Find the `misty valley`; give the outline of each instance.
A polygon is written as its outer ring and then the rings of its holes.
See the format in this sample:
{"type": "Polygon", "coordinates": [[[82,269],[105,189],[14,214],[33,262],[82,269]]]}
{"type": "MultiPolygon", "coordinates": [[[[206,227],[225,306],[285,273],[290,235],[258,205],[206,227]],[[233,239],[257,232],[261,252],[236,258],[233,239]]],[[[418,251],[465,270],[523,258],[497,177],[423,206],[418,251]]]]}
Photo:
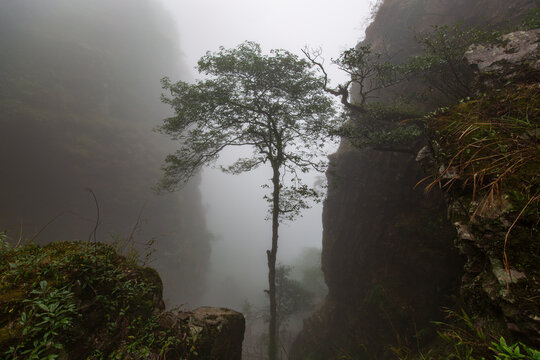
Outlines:
{"type": "Polygon", "coordinates": [[[0,359],[329,360],[540,359],[540,13],[537,0],[402,0],[283,2],[136,0],[1,0],[0,5],[0,164],[0,359]]]}

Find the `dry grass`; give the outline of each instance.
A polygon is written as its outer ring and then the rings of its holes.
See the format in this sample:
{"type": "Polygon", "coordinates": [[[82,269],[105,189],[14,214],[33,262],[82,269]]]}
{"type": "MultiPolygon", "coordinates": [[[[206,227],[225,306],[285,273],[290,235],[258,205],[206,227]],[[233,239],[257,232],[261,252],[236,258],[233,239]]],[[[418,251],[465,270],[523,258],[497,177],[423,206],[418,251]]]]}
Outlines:
{"type": "Polygon", "coordinates": [[[473,201],[478,203],[472,217],[485,215],[496,208],[500,209],[504,203],[504,196],[507,191],[519,192],[519,202],[528,208],[533,204],[537,205],[540,200],[540,131],[539,127],[540,117],[540,88],[536,85],[523,85],[509,87],[493,94],[484,96],[479,99],[462,103],[432,118],[428,126],[432,136],[440,147],[439,160],[445,164],[427,187],[428,190],[435,186],[439,186],[444,189],[449,189],[457,183],[464,187],[472,187],[473,201]]]}
{"type": "Polygon", "coordinates": [[[497,215],[504,211],[511,213],[514,219],[506,232],[503,255],[506,269],[510,271],[506,251],[510,233],[518,221],[525,218],[536,226],[540,223],[540,87],[536,84],[509,85],[474,100],[464,102],[431,117],[428,126],[429,134],[438,146],[437,152],[438,162],[444,164],[432,178],[425,190],[438,186],[443,189],[449,190],[457,185],[472,192],[472,201],[473,207],[471,218],[497,215]]]}

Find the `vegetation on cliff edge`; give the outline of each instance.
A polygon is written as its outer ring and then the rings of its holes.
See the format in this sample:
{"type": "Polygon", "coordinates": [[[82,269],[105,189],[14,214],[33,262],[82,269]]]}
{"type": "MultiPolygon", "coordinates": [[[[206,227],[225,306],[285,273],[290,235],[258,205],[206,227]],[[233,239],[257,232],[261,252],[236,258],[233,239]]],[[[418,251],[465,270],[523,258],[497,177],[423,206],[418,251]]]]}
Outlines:
{"type": "Polygon", "coordinates": [[[113,248],[101,243],[79,242],[56,242],[43,247],[32,244],[20,247],[9,246],[3,234],[0,243],[0,359],[114,359],[185,358],[195,351],[191,346],[193,338],[180,328],[168,328],[160,325],[162,317],[166,316],[161,296],[162,290],[161,279],[155,270],[137,265],[132,261],[117,254],[113,248]]]}

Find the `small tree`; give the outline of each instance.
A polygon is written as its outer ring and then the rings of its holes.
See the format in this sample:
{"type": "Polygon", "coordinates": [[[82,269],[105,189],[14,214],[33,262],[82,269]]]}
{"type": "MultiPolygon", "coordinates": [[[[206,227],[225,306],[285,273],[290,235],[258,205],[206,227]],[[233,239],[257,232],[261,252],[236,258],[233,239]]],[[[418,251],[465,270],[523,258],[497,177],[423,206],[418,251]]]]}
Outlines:
{"type": "Polygon", "coordinates": [[[329,86],[328,76],[321,55],[321,51],[305,48],[303,52],[307,59],[322,72],[324,81],[323,88],[326,92],[340,98],[341,102],[344,106],[346,117],[355,120],[348,122],[335,133],[348,139],[352,144],[361,148],[369,146],[376,150],[415,153],[415,146],[409,143],[420,134],[420,129],[415,123],[404,125],[399,122],[416,116],[407,105],[398,103],[389,105],[373,101],[380,91],[405,81],[411,74],[412,67],[408,65],[397,65],[391,62],[391,58],[385,54],[376,52],[372,48],[370,44],[361,44],[356,47],[343,51],[337,59],[333,59],[332,63],[349,76],[349,80],[333,88],[329,86]],[[350,91],[357,95],[354,102],[350,97],[350,91]]]}
{"type": "Polygon", "coordinates": [[[430,90],[435,90],[443,96],[443,101],[452,103],[473,95],[472,84],[474,72],[463,58],[466,51],[473,44],[495,41],[501,33],[495,30],[488,31],[474,27],[466,27],[460,24],[451,25],[433,26],[431,30],[427,32],[416,34],[416,41],[422,46],[423,55],[411,57],[404,66],[421,78],[430,90]]]}
{"type": "Polygon", "coordinates": [[[313,302],[314,294],[304,288],[300,282],[290,278],[290,274],[293,268],[289,266],[281,265],[276,268],[276,296],[277,312],[278,318],[277,323],[278,331],[282,326],[286,326],[287,321],[293,316],[309,309],[313,302]]]}
{"type": "Polygon", "coordinates": [[[367,111],[367,103],[369,99],[374,97],[376,93],[382,89],[392,86],[405,80],[408,74],[406,68],[396,65],[391,62],[389,57],[382,53],[374,52],[370,44],[361,44],[356,47],[343,51],[337,59],[333,59],[332,63],[350,76],[350,80],[333,88],[329,87],[328,80],[328,76],[321,58],[321,50],[317,50],[306,48],[302,50],[307,59],[323,73],[324,82],[323,87],[325,91],[335,96],[340,97],[341,103],[348,109],[353,111],[362,113],[367,111]],[[359,101],[355,102],[351,102],[350,96],[351,86],[356,86],[355,93],[357,93],[359,101]]]}
{"type": "Polygon", "coordinates": [[[269,338],[269,359],[275,360],[277,350],[276,293],[276,261],[280,220],[292,218],[309,205],[307,199],[317,199],[320,195],[316,190],[303,183],[300,175],[312,169],[322,171],[327,163],[321,156],[330,131],[335,121],[332,102],[323,91],[323,79],[310,69],[311,64],[284,50],[272,50],[270,55],[263,55],[258,43],[246,42],[233,49],[221,49],[216,53],[208,53],[198,61],[198,70],[207,77],[192,84],[182,82],[172,83],[166,78],[162,80],[163,88],[169,91],[170,96],[163,96],[162,100],[174,109],[175,115],[164,120],[160,130],[179,141],[179,149],[166,158],[165,174],[160,187],[169,190],[173,190],[190,178],[204,165],[215,161],[222,150],[228,147],[249,146],[254,152],[250,158],[241,158],[223,170],[235,174],[252,170],[262,164],[269,164],[272,170],[271,184],[265,184],[272,190],[265,198],[270,204],[269,209],[272,225],[271,248],[267,253],[270,307],[269,338]]]}

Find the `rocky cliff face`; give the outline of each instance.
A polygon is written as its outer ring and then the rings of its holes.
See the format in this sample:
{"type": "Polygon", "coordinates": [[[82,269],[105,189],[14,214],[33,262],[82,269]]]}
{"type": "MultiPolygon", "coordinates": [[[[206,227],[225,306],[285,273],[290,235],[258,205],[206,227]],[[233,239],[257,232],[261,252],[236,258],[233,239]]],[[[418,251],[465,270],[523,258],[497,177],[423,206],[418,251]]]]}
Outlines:
{"type": "Polygon", "coordinates": [[[410,155],[370,150],[360,151],[344,149],[333,156],[328,176],[331,180],[323,215],[324,232],[323,239],[323,269],[329,292],[324,307],[305,323],[305,329],[297,341],[297,351],[292,358],[307,358],[328,359],[347,354],[362,354],[383,359],[390,346],[399,346],[425,327],[429,321],[440,317],[440,306],[450,305],[449,295],[456,292],[459,282],[459,270],[462,265],[453,246],[454,230],[446,219],[446,211],[442,197],[438,193],[424,194],[422,188],[415,189],[415,184],[423,177],[422,170],[410,155]]]}
{"type": "MultiPolygon", "coordinates": [[[[449,305],[460,296],[460,279],[464,273],[463,267],[464,257],[459,256],[455,246],[456,230],[448,217],[447,206],[441,193],[435,191],[425,194],[421,187],[414,187],[426,175],[412,156],[371,150],[355,150],[343,142],[339,152],[332,156],[330,169],[327,174],[330,184],[323,214],[323,269],[330,293],[323,308],[306,321],[293,349],[292,358],[331,359],[340,357],[375,359],[396,358],[391,350],[409,346],[415,348],[431,341],[427,330],[430,320],[441,319],[441,307],[449,305]]],[[[423,31],[434,25],[452,24],[462,20],[467,24],[494,24],[517,18],[529,9],[537,7],[535,1],[456,1],[452,0],[406,1],[385,0],[372,25],[368,28],[366,42],[371,42],[376,49],[390,52],[398,62],[419,52],[414,40],[414,31],[423,31]]]]}
{"type": "Polygon", "coordinates": [[[540,92],[537,87],[540,82],[540,29],[510,33],[503,36],[496,43],[472,45],[465,55],[466,60],[477,71],[477,86],[485,93],[480,98],[453,107],[435,121],[434,128],[440,129],[440,135],[434,136],[434,142],[444,149],[451,149],[456,146],[463,148],[470,145],[481,131],[481,126],[457,141],[441,124],[462,122],[468,126],[484,123],[495,129],[489,138],[497,142],[497,149],[480,148],[477,152],[483,156],[489,152],[489,163],[475,162],[477,176],[486,176],[490,182],[473,182],[473,186],[466,184],[472,173],[461,165],[470,157],[459,159],[454,166],[448,165],[448,159],[440,154],[441,150],[436,146],[434,152],[440,168],[430,170],[460,185],[447,193],[449,217],[457,229],[456,245],[467,260],[462,281],[461,295],[470,309],[486,322],[496,320],[501,324],[501,335],[508,334],[534,346],[540,346],[540,304],[537,300],[539,295],[540,263],[540,230],[538,226],[540,199],[540,181],[537,174],[540,164],[538,126],[540,122],[540,114],[537,106],[540,102],[540,92]],[[465,122],[473,111],[478,122],[465,122]],[[494,177],[484,173],[491,167],[496,169],[494,177]],[[510,149],[504,146],[509,143],[515,144],[510,149]],[[465,171],[454,171],[460,166],[465,171]],[[496,194],[497,200],[491,198],[492,194],[496,194]]]}
{"type": "Polygon", "coordinates": [[[538,7],[536,0],[516,0],[511,2],[503,0],[404,0],[385,0],[380,7],[372,24],[367,28],[365,41],[370,43],[380,51],[384,50],[393,55],[396,61],[403,61],[410,55],[419,53],[420,48],[414,39],[415,34],[429,30],[434,25],[451,25],[459,22],[466,26],[493,26],[514,23],[530,10],[538,7]]]}

